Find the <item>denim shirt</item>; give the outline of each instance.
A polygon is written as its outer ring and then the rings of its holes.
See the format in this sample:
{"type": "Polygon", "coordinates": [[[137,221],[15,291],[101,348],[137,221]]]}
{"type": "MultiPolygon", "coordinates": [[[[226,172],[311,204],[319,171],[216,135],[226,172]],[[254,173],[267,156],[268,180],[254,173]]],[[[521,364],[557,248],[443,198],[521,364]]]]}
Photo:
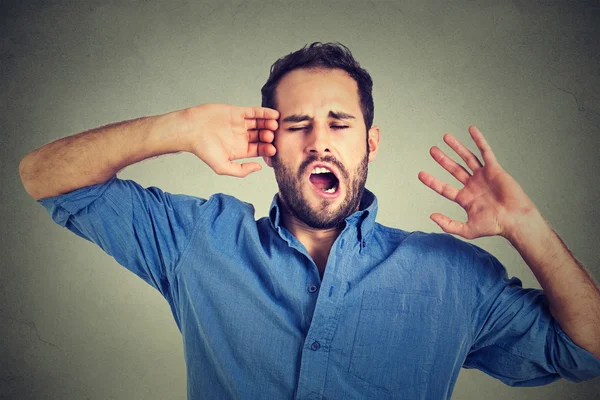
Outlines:
{"type": "Polygon", "coordinates": [[[506,269],[495,257],[478,247],[447,234],[411,232],[386,227],[376,222],[377,198],[366,189],[358,211],[348,218],[330,253],[322,281],[317,268],[302,244],[280,224],[280,209],[275,195],[268,216],[255,220],[253,206],[228,195],[216,194],[207,199],[165,192],[156,187],[143,188],[135,182],[114,177],[103,183],[82,188],[59,196],[39,200],[57,224],[94,243],[121,264],[158,290],[167,301],[183,338],[189,398],[230,399],[449,399],[461,368],[476,368],[512,386],[544,385],[561,378],[576,382],[600,376],[600,361],[569,338],[549,312],[548,301],[542,289],[524,289],[518,277],[508,278],[506,269]]]}

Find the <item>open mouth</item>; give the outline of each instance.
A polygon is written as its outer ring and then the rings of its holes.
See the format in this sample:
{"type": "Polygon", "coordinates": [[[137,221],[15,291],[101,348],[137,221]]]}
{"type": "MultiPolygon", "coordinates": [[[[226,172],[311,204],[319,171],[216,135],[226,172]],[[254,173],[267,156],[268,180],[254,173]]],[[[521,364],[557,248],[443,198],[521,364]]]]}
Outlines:
{"type": "Polygon", "coordinates": [[[309,180],[316,188],[324,193],[332,194],[336,193],[339,187],[339,180],[332,171],[325,167],[315,167],[312,171],[309,180]]]}

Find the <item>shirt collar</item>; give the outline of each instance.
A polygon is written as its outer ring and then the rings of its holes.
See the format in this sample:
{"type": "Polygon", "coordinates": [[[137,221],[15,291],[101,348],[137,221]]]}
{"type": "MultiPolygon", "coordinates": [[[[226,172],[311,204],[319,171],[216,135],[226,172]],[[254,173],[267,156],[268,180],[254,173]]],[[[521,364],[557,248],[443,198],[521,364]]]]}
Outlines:
{"type": "MultiPolygon", "coordinates": [[[[356,228],[358,236],[358,239],[363,247],[366,245],[366,241],[372,232],[378,208],[378,202],[376,197],[372,192],[365,188],[361,200],[358,211],[347,217],[345,221],[356,228]]],[[[281,212],[278,200],[278,194],[275,194],[271,203],[269,210],[269,219],[271,224],[276,231],[279,233],[281,212]]]]}

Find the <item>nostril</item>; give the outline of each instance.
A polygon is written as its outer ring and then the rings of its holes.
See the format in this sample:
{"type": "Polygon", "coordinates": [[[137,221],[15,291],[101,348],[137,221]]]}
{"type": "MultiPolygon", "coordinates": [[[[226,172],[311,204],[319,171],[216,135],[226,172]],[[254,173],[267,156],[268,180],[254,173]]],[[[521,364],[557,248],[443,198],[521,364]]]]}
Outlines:
{"type": "Polygon", "coordinates": [[[328,148],[321,148],[318,146],[311,146],[307,148],[310,153],[331,153],[331,150],[328,148]]]}

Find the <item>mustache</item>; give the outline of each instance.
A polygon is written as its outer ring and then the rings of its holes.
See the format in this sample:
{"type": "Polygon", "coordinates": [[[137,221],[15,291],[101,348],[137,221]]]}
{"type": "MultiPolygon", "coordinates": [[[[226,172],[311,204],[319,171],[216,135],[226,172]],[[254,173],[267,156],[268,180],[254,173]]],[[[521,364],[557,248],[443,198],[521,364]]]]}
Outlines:
{"type": "Polygon", "coordinates": [[[320,157],[316,155],[310,155],[306,160],[302,162],[298,170],[298,179],[301,179],[306,169],[311,163],[316,162],[326,162],[335,165],[339,170],[343,177],[346,181],[349,177],[348,172],[341,162],[339,162],[336,158],[332,156],[328,156],[320,157]]]}

